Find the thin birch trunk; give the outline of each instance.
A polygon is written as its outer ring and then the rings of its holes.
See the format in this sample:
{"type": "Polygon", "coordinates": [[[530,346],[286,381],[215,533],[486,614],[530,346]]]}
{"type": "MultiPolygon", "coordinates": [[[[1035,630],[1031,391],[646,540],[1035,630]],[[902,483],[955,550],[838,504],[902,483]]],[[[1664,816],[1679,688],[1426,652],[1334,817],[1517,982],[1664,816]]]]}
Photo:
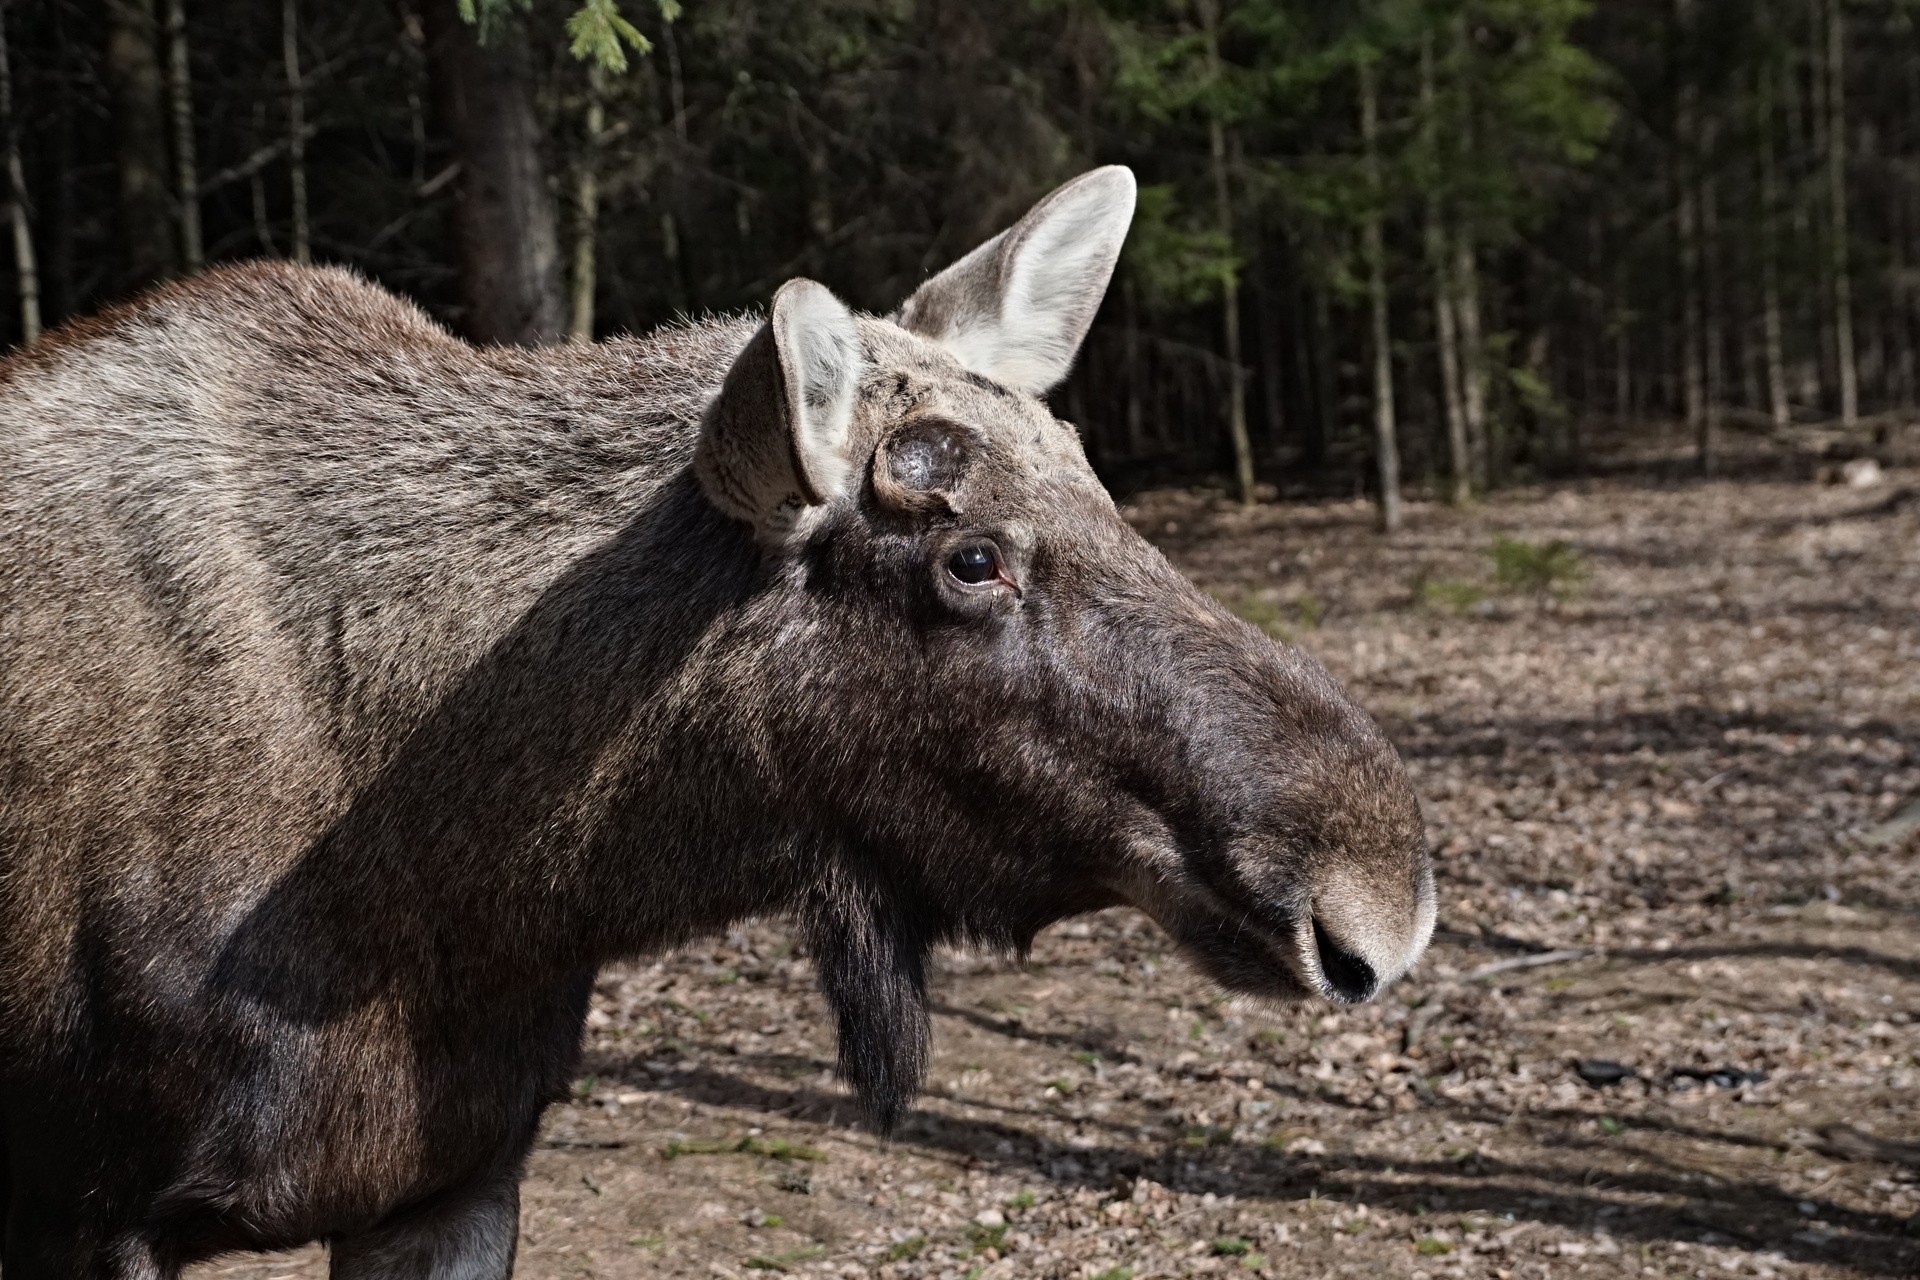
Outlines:
{"type": "MultiPolygon", "coordinates": [[[[1424,249],[1432,284],[1437,360],[1440,369],[1452,481],[1451,500],[1458,506],[1470,501],[1472,490],[1472,472],[1461,383],[1460,360],[1453,293],[1449,283],[1446,235],[1439,196],[1430,191],[1426,199],[1424,249]]],[[[1437,178],[1438,170],[1435,71],[1431,38],[1422,40],[1420,96],[1423,142],[1437,178]]]]}
{"type": "Polygon", "coordinates": [[[168,46],[168,82],[181,260],[184,272],[191,274],[201,269],[204,264],[191,94],[191,71],[183,0],[168,0],[166,22],[168,46]]]}
{"type": "Polygon", "coordinates": [[[1129,456],[1137,460],[1146,454],[1147,444],[1144,427],[1144,407],[1141,392],[1142,378],[1140,336],[1135,288],[1131,278],[1123,281],[1124,339],[1127,363],[1126,386],[1126,425],[1129,456]]]}
{"type": "MultiPolygon", "coordinates": [[[[1247,423],[1245,373],[1243,365],[1237,271],[1230,269],[1224,275],[1221,292],[1224,345],[1229,379],[1228,428],[1234,454],[1237,490],[1242,504],[1251,507],[1255,502],[1253,457],[1247,423]]],[[[1218,229],[1227,245],[1234,244],[1234,225],[1228,165],[1227,128],[1216,113],[1209,118],[1209,144],[1218,229]]],[[[1217,81],[1221,73],[1218,45],[1218,10],[1216,0],[1211,0],[1200,7],[1205,31],[1209,76],[1217,81]]]]}
{"type": "MultiPolygon", "coordinates": [[[[1676,207],[1676,233],[1681,291],[1681,325],[1682,329],[1681,384],[1686,434],[1695,441],[1702,461],[1706,459],[1710,433],[1706,401],[1701,282],[1701,219],[1696,181],[1697,151],[1697,87],[1687,78],[1680,86],[1676,102],[1674,180],[1676,207]]],[[[1674,0],[1674,18],[1682,46],[1690,44],[1692,0],[1674,0]]]]}
{"type": "Polygon", "coordinates": [[[1715,469],[1719,423],[1726,397],[1724,309],[1719,268],[1719,250],[1717,188],[1711,169],[1717,133],[1717,121],[1709,115],[1702,130],[1702,172],[1698,186],[1701,222],[1701,294],[1703,313],[1702,335],[1705,359],[1705,396],[1697,441],[1697,462],[1702,474],[1711,475],[1715,469]]]}
{"type": "Polygon", "coordinates": [[[305,156],[305,95],[299,56],[297,0],[283,0],[283,58],[288,98],[289,168],[291,199],[291,257],[297,263],[305,264],[311,261],[310,235],[305,156]]]}
{"type": "Polygon", "coordinates": [[[568,335],[572,341],[591,342],[593,338],[596,271],[598,180],[602,143],[605,130],[604,73],[596,63],[589,68],[585,147],[576,176],[574,247],[570,286],[570,317],[568,335]]]}
{"type": "Polygon", "coordinates": [[[1788,399],[1780,293],[1778,227],[1779,186],[1775,153],[1774,122],[1774,69],[1764,62],[1760,68],[1756,110],[1757,114],[1760,197],[1760,243],[1765,373],[1768,403],[1773,424],[1781,430],[1790,425],[1791,413],[1788,399]]]}
{"type": "Polygon", "coordinates": [[[1483,491],[1491,485],[1491,456],[1488,415],[1488,373],[1481,321],[1477,256],[1471,235],[1463,228],[1456,231],[1454,238],[1454,297],[1458,315],[1458,335],[1462,358],[1463,403],[1468,447],[1476,483],[1483,491]]]}
{"type": "Polygon", "coordinates": [[[31,231],[24,175],[19,146],[17,121],[14,116],[10,54],[5,23],[8,5],[5,0],[0,0],[0,128],[4,128],[4,141],[8,212],[12,235],[23,344],[30,344],[38,338],[42,328],[39,274],[31,231]]]}
{"type": "Polygon", "coordinates": [[[1358,61],[1363,146],[1371,203],[1363,227],[1372,326],[1375,438],[1380,494],[1379,518],[1383,533],[1397,532],[1402,521],[1399,458],[1395,415],[1388,289],[1386,280],[1382,206],[1385,196],[1378,155],[1378,93],[1371,64],[1363,55],[1358,61]]]}
{"type": "MultiPolygon", "coordinates": [[[[269,220],[264,171],[265,166],[255,167],[249,178],[251,211],[256,239],[261,249],[269,255],[278,255],[278,249],[273,237],[269,220]]],[[[263,101],[255,105],[253,121],[253,142],[259,146],[266,135],[267,109],[263,101]]]]}
{"type": "MultiPolygon", "coordinates": [[[[1489,419],[1487,354],[1482,331],[1477,253],[1473,228],[1463,213],[1454,227],[1452,297],[1456,309],[1467,445],[1475,484],[1484,491],[1492,486],[1492,454],[1489,419]]],[[[1456,131],[1462,166],[1468,164],[1474,147],[1472,102],[1465,101],[1456,131]]],[[[1458,13],[1453,20],[1452,38],[1458,56],[1465,58],[1470,43],[1466,14],[1458,13]]]]}
{"type": "Polygon", "coordinates": [[[1855,352],[1848,242],[1848,205],[1846,188],[1847,136],[1844,72],[1845,19],[1842,0],[1827,0],[1826,42],[1827,138],[1827,171],[1830,212],[1829,269],[1831,273],[1836,357],[1843,425],[1852,427],[1859,417],[1859,391],[1855,352]]]}

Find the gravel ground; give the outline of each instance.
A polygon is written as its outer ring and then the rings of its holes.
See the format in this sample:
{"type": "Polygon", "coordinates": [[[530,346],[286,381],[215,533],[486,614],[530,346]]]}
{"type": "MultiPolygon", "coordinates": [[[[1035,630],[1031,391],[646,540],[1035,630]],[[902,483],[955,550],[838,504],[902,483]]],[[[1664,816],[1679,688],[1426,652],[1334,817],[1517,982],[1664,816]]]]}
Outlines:
{"type": "MultiPolygon", "coordinates": [[[[1219,999],[1138,914],[1117,911],[1050,929],[1025,967],[982,955],[943,958],[930,1092],[890,1145],[863,1133],[831,1069],[832,1037],[806,963],[776,922],[602,977],[576,1101],[552,1112],[523,1194],[522,1277],[746,1276],[757,1272],[914,1278],[1261,1276],[1521,1277],[1920,1276],[1920,1084],[1920,825],[1897,817],[1920,798],[1920,472],[1893,470],[1871,489],[1772,480],[1667,486],[1625,479],[1511,494],[1466,512],[1414,503],[1405,533],[1383,545],[1358,503],[1236,509],[1205,493],[1141,494],[1129,517],[1229,605],[1319,655],[1399,743],[1426,804],[1441,882],[1441,933],[1418,971],[1371,1007],[1280,1015],[1219,999]],[[1502,586],[1491,549],[1501,536],[1529,542],[1507,556],[1555,580],[1502,586]],[[1604,1086],[1581,1078],[1575,1059],[1606,1059],[1633,1073],[1604,1086]]],[[[192,1278],[319,1277],[324,1255],[313,1251],[199,1267],[192,1278]]]]}

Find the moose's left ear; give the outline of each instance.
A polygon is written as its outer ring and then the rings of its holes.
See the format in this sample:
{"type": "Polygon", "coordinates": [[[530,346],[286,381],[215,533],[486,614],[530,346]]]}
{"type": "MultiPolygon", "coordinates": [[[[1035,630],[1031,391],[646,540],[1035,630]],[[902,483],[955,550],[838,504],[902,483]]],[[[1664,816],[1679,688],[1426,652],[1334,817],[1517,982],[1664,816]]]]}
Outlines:
{"type": "Polygon", "coordinates": [[[772,535],[790,531],[801,514],[844,497],[855,477],[848,453],[850,429],[859,379],[865,367],[856,319],[824,286],[798,278],[785,284],[775,295],[768,320],[738,356],[704,422],[695,455],[695,470],[709,498],[723,511],[772,535]]]}
{"type": "Polygon", "coordinates": [[[893,317],[903,328],[946,346],[967,368],[1018,390],[1040,395],[1064,379],[1104,295],[1135,209],[1135,177],[1124,166],[1108,166],[1082,175],[1050,193],[1019,222],[921,286],[893,317]]]}

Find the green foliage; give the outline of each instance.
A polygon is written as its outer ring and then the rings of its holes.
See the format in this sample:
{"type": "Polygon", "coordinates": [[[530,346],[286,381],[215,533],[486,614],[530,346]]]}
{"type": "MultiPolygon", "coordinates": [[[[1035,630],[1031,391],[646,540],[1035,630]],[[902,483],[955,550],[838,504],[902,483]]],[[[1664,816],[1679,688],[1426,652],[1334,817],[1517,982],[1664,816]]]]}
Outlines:
{"type": "Polygon", "coordinates": [[[1489,551],[1493,564],[1495,583],[1503,589],[1538,594],[1569,595],[1584,579],[1587,572],[1584,558],[1565,541],[1557,539],[1540,543],[1504,536],[1497,537],[1489,551]]]}
{"type": "Polygon", "coordinates": [[[1020,1210],[1030,1209],[1037,1202],[1034,1192],[1029,1189],[1023,1189],[1014,1196],[1005,1202],[1008,1207],[1020,1210]]]}
{"type": "Polygon", "coordinates": [[[1222,1256],[1243,1256],[1252,1252],[1252,1243],[1245,1238],[1236,1236],[1224,1236],[1213,1240],[1211,1247],[1212,1254],[1222,1256]]]}
{"type": "Polygon", "coordinates": [[[1451,1254],[1453,1246],[1448,1242],[1435,1237],[1425,1237],[1416,1241],[1414,1245],[1415,1252],[1419,1255],[1433,1257],[1451,1254]]]}
{"type": "Polygon", "coordinates": [[[1124,1266],[1115,1266],[1098,1273],[1092,1280],[1131,1280],[1134,1274],[1131,1268],[1124,1266]]]}
{"type": "Polygon", "coordinates": [[[800,1247],[776,1254],[751,1256],[745,1261],[744,1266],[751,1270],[761,1270],[784,1272],[794,1265],[824,1256],[826,1249],[823,1245],[814,1244],[800,1247]]]}
{"type": "MultiPolygon", "coordinates": [[[[566,19],[565,28],[572,56],[612,74],[628,70],[627,50],[642,57],[651,50],[651,42],[619,11],[618,0],[581,0],[580,6],[566,19]]],[[[459,12],[464,21],[477,27],[481,43],[488,43],[501,33],[502,24],[515,14],[531,11],[531,0],[458,0],[459,12]]],[[[662,20],[672,23],[682,14],[678,0],[657,0],[662,20]]]]}
{"type": "Polygon", "coordinates": [[[922,1234],[916,1233],[892,1245],[882,1256],[883,1261],[895,1262],[916,1259],[927,1245],[926,1237],[922,1234]]]}
{"type": "Polygon", "coordinates": [[[1172,183],[1141,187],[1125,260],[1147,303],[1156,306],[1196,305],[1217,296],[1224,284],[1234,277],[1240,266],[1228,236],[1216,226],[1205,226],[1191,210],[1181,205],[1179,192],[1172,183]]]}
{"type": "Polygon", "coordinates": [[[1456,579],[1423,579],[1416,588],[1421,602],[1428,607],[1448,612],[1462,617],[1485,598],[1485,589],[1476,584],[1456,579]]]}
{"type": "Polygon", "coordinates": [[[997,1249],[1001,1247],[1010,1228],[1009,1223],[996,1226],[985,1226],[973,1223],[968,1229],[968,1236],[975,1252],[982,1252],[990,1248],[997,1249]]]}
{"type": "Polygon", "coordinates": [[[1232,1139],[1233,1125],[1190,1125],[1185,1128],[1182,1141],[1184,1146],[1197,1149],[1204,1149],[1229,1145],[1232,1139]]]}

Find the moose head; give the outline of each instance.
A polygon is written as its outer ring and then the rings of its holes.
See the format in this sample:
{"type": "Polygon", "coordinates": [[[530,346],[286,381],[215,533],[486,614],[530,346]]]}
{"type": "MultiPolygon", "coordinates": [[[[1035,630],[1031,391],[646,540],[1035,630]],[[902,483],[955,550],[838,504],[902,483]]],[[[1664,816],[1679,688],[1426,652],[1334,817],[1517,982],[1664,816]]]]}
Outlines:
{"type": "Polygon", "coordinates": [[[919,1086],[925,1061],[924,963],[931,945],[951,938],[1020,952],[1043,926],[1070,915],[1128,903],[1153,917],[1226,990],[1271,1001],[1368,999],[1414,963],[1434,927],[1434,891],[1417,803],[1393,747],[1313,659],[1236,618],[1191,584],[1124,521],[1089,465],[1074,428],[1051,415],[1042,397],[1065,377],[1104,294],[1134,210],[1134,178],[1110,166],[1059,187],[1015,225],[924,284],[889,318],[854,313],[817,282],[785,284],[705,415],[693,467],[707,499],[733,520],[763,560],[756,639],[730,657],[730,685],[755,741],[766,800],[805,829],[818,864],[804,881],[802,912],[841,1033],[841,1068],[884,1128],[919,1086]]]}

